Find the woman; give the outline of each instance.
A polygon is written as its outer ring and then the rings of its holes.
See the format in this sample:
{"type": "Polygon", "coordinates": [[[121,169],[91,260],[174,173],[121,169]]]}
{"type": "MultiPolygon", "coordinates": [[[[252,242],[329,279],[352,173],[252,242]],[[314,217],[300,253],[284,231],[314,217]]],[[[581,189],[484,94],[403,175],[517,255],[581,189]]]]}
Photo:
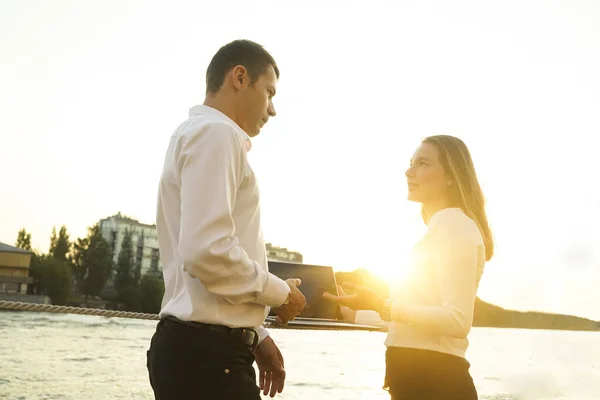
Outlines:
{"type": "Polygon", "coordinates": [[[428,228],[426,234],[413,248],[413,262],[408,276],[401,285],[392,289],[392,296],[385,299],[369,288],[350,286],[354,294],[347,295],[342,291],[336,296],[325,294],[326,298],[352,310],[371,310],[379,314],[380,319],[389,322],[387,339],[385,389],[389,390],[392,400],[425,399],[448,400],[452,399],[468,400],[477,399],[477,393],[469,372],[470,363],[464,358],[468,343],[467,337],[472,325],[475,297],[485,263],[493,256],[494,246],[484,207],[484,200],[469,150],[462,140],[452,136],[440,135],[426,138],[414,154],[406,174],[408,189],[408,200],[422,203],[422,217],[428,228]]]}

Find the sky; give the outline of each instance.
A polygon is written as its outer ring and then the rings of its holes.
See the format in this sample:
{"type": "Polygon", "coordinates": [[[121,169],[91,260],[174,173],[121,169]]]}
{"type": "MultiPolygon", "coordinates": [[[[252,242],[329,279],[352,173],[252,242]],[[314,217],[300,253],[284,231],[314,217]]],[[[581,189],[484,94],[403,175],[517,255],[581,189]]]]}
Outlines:
{"type": "Polygon", "coordinates": [[[21,227],[32,233],[34,248],[47,252],[52,227],[66,224],[72,237],[85,236],[87,226],[119,211],[147,223],[154,223],[158,180],[170,135],[187,116],[189,108],[203,102],[206,66],[219,47],[234,39],[245,38],[260,42],[276,59],[282,73],[274,103],[277,112],[257,138],[249,155],[261,188],[263,231],[268,242],[302,252],[305,263],[331,265],[339,271],[365,267],[383,276],[402,269],[411,247],[425,231],[417,204],[408,202],[404,173],[413,152],[425,136],[444,133],[460,137],[470,148],[487,202],[488,217],[496,239],[496,256],[486,267],[479,291],[480,298],[506,308],[564,313],[600,320],[600,159],[596,142],[600,134],[600,3],[593,1],[506,1],[502,2],[388,1],[306,1],[290,6],[277,1],[245,2],[150,1],[0,0],[0,163],[2,195],[0,199],[0,242],[13,244],[21,227]]]}

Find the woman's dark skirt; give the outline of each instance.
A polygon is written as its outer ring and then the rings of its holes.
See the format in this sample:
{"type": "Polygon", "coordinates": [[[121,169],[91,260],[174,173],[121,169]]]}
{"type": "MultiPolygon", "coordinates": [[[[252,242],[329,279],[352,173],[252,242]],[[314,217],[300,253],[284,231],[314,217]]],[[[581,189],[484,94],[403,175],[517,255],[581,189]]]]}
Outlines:
{"type": "Polygon", "coordinates": [[[469,372],[470,365],[467,359],[439,352],[427,350],[397,347],[388,347],[386,354],[386,372],[384,388],[389,391],[392,400],[478,400],[477,392],[469,372]]]}

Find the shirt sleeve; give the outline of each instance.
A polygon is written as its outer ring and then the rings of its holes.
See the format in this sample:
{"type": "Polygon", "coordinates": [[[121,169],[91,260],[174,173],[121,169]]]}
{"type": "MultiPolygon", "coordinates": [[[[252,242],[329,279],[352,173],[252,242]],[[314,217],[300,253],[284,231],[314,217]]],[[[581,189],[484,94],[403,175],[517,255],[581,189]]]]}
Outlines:
{"type": "Polygon", "coordinates": [[[266,337],[270,336],[270,332],[262,325],[260,325],[256,328],[256,332],[258,333],[258,343],[260,344],[266,337]]]}
{"type": "Polygon", "coordinates": [[[250,259],[235,234],[236,230],[232,212],[236,199],[236,194],[245,173],[245,153],[242,142],[233,128],[225,124],[212,124],[191,135],[182,137],[178,157],[178,167],[180,175],[181,211],[178,254],[182,261],[184,270],[201,281],[206,290],[222,297],[234,304],[254,302],[273,307],[280,306],[285,301],[290,290],[287,283],[261,267],[258,261],[250,259]]]}
{"type": "Polygon", "coordinates": [[[357,309],[353,323],[368,325],[380,327],[383,331],[387,331],[389,327],[389,322],[383,320],[378,312],[371,310],[358,310],[357,309]]]}
{"type": "Polygon", "coordinates": [[[465,231],[461,225],[442,223],[432,233],[435,247],[433,261],[436,267],[437,282],[440,292],[441,306],[426,306],[398,300],[393,301],[391,309],[391,319],[395,321],[402,321],[431,333],[458,338],[466,338],[472,326],[475,300],[476,295],[478,260],[481,245],[469,235],[470,227],[465,231]]]}

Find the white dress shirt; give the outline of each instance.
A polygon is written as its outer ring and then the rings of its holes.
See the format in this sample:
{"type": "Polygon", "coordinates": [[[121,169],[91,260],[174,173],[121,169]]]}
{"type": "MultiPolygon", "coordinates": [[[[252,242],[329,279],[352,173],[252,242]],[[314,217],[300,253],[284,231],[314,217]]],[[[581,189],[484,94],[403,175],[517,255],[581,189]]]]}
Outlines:
{"type": "Polygon", "coordinates": [[[237,327],[251,327],[258,330],[260,341],[269,334],[262,325],[270,307],[281,306],[291,291],[287,283],[269,272],[265,246],[260,225],[259,189],[255,175],[247,160],[247,152],[251,147],[250,138],[235,122],[216,109],[201,104],[190,109],[189,118],[176,129],[170,140],[159,185],[157,212],[157,230],[165,287],[160,316],[171,315],[183,320],[237,327]]]}
{"type": "MultiPolygon", "coordinates": [[[[430,218],[426,234],[413,248],[413,262],[407,278],[397,285],[391,288],[392,295],[391,318],[385,343],[387,347],[404,347],[431,350],[450,354],[464,358],[468,345],[467,336],[472,326],[476,293],[486,260],[485,245],[476,223],[458,208],[449,208],[438,211],[430,218]]],[[[376,312],[358,311],[355,317],[355,322],[372,324],[381,320],[376,312]]]]}

